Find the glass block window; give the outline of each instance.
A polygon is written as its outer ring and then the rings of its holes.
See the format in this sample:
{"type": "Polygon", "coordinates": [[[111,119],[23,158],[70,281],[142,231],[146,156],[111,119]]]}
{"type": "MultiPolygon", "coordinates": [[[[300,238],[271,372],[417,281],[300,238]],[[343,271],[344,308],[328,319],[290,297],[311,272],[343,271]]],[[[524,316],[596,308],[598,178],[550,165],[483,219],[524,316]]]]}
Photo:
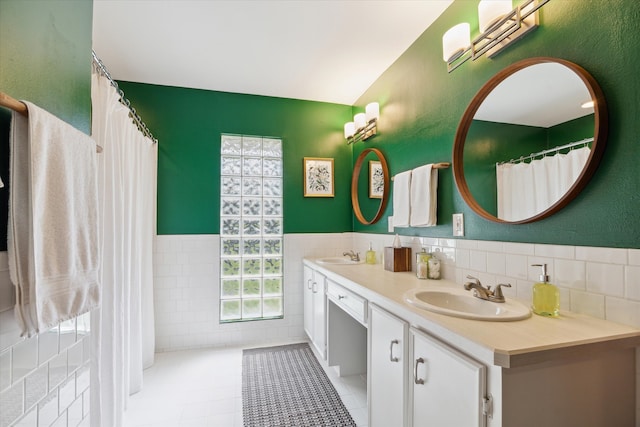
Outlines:
{"type": "Polygon", "coordinates": [[[226,322],[283,318],[283,176],[282,143],[281,139],[223,134],[221,142],[221,201],[220,232],[221,236],[220,281],[220,322],[226,322]]]}

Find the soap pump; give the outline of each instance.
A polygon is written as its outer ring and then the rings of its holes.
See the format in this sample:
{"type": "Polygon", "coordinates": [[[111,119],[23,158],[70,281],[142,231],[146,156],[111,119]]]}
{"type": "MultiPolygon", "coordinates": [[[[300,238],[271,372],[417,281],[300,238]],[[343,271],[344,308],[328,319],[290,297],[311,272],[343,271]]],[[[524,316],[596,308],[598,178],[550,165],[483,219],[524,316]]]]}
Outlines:
{"type": "Polygon", "coordinates": [[[559,291],[557,287],[549,282],[549,277],[547,273],[547,264],[534,264],[531,266],[542,267],[542,273],[540,276],[540,281],[533,285],[532,306],[533,312],[538,315],[550,317],[558,317],[560,301],[559,291]]]}
{"type": "Polygon", "coordinates": [[[375,264],[376,262],[376,252],[372,249],[372,245],[370,242],[369,247],[369,248],[366,252],[366,256],[365,261],[366,259],[366,264],[375,264]]]}

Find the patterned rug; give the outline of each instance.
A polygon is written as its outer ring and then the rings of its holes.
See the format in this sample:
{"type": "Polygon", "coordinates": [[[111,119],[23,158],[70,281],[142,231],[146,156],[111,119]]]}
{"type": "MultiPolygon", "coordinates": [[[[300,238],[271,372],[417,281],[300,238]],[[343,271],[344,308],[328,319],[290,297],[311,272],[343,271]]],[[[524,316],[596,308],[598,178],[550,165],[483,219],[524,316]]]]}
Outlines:
{"type": "Polygon", "coordinates": [[[356,425],[332,384],[307,343],[243,350],[242,394],[244,427],[297,427],[310,426],[356,427],[356,425]]]}

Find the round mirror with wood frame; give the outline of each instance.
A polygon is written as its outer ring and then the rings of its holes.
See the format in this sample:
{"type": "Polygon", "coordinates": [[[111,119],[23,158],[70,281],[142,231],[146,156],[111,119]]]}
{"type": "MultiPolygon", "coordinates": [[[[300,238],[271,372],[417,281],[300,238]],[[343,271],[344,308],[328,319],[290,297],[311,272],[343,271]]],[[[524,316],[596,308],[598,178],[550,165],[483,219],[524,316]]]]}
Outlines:
{"type": "Polygon", "coordinates": [[[390,180],[388,166],[385,158],[381,151],[375,148],[367,148],[359,154],[354,167],[351,184],[351,197],[354,214],[360,223],[367,225],[373,224],[380,220],[386,207],[388,201],[390,180]],[[378,158],[383,174],[383,190],[379,205],[375,215],[371,220],[366,219],[361,210],[358,196],[359,180],[361,169],[366,157],[371,153],[375,154],[378,158]]]}
{"type": "MultiPolygon", "coordinates": [[[[520,61],[507,67],[495,75],[479,90],[466,109],[457,129],[454,142],[452,160],[455,182],[464,200],[473,211],[485,219],[498,223],[521,224],[537,221],[554,214],[563,208],[581,192],[595,172],[604,152],[608,127],[608,118],[606,104],[602,90],[594,78],[583,68],[569,61],[546,57],[538,57],[520,61]],[[541,80],[540,87],[546,87],[550,78],[537,72],[541,65],[560,68],[580,85],[584,84],[584,95],[593,102],[593,111],[591,124],[593,131],[593,139],[590,145],[590,152],[584,166],[566,192],[548,206],[528,217],[511,220],[505,220],[488,207],[489,203],[481,202],[485,194],[478,194],[477,189],[483,187],[485,183],[476,183],[471,167],[465,176],[465,157],[468,165],[474,157],[481,154],[480,147],[483,152],[500,151],[491,146],[491,137],[476,146],[477,151],[472,152],[470,142],[470,130],[474,122],[474,132],[484,119],[483,114],[489,110],[494,110],[495,105],[488,106],[487,98],[494,99],[497,92],[509,85],[508,97],[514,100],[514,106],[492,112],[497,119],[488,122],[512,123],[501,117],[513,114],[510,110],[534,102],[534,98],[549,98],[548,103],[537,108],[548,113],[559,107],[558,101],[550,101],[555,92],[526,94],[526,90],[536,86],[531,79],[531,75],[541,80]],[[528,72],[527,79],[517,80],[528,72]],[[517,82],[515,87],[519,90],[514,90],[513,82],[517,82]],[[465,145],[469,146],[465,155],[465,145]]],[[[482,165],[487,174],[492,172],[495,183],[496,161],[482,165]]],[[[522,193],[530,196],[529,189],[522,189],[522,193]]],[[[522,116],[531,116],[526,113],[522,116]]],[[[511,140],[510,144],[515,145],[511,140]]]]}

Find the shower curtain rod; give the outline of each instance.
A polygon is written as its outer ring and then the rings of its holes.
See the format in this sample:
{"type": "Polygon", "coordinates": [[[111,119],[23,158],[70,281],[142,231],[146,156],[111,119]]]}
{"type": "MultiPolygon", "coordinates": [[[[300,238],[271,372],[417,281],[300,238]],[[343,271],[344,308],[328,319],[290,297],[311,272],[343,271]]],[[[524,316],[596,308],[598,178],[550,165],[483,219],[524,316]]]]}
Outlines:
{"type": "Polygon", "coordinates": [[[538,152],[539,153],[532,153],[527,156],[523,156],[519,158],[501,162],[496,162],[496,165],[500,165],[510,163],[522,162],[529,159],[533,159],[539,156],[543,156],[550,153],[556,153],[564,149],[570,148],[581,145],[585,145],[595,140],[592,136],[591,138],[587,138],[560,146],[538,152]]]}
{"type": "MultiPolygon", "coordinates": [[[[28,118],[28,110],[27,106],[23,102],[12,97],[5,93],[0,91],[0,106],[13,110],[22,115],[28,118]]],[[[101,153],[103,150],[100,145],[96,145],[96,149],[97,153],[101,153]]]]}
{"type": "Polygon", "coordinates": [[[109,80],[111,84],[116,90],[120,96],[120,102],[130,110],[130,117],[134,120],[136,125],[141,132],[155,143],[159,142],[153,135],[136,111],[131,105],[130,100],[126,98],[124,92],[117,83],[111,76],[103,62],[98,58],[94,50],[92,49],[93,64],[97,67],[98,72],[109,80]]]}

